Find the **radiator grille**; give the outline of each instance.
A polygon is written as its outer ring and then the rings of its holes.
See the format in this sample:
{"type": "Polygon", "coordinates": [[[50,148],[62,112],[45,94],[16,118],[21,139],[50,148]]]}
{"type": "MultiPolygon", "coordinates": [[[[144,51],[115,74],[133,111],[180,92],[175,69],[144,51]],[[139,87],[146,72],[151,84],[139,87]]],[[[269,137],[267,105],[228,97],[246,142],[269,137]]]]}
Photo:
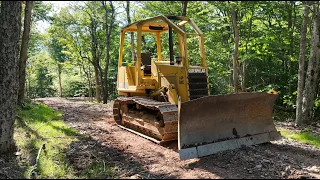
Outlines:
{"type": "Polygon", "coordinates": [[[204,96],[208,96],[208,92],[207,77],[205,71],[203,74],[203,72],[201,73],[188,73],[189,89],[190,96],[190,100],[196,99],[204,96]]]}

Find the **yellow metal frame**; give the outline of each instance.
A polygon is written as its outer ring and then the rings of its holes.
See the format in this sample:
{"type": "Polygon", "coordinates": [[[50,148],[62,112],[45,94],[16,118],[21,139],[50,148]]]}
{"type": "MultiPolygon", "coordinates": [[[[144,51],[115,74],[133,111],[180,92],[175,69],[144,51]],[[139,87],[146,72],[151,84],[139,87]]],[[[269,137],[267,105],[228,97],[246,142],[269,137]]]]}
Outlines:
{"type": "Polygon", "coordinates": [[[164,86],[169,89],[169,101],[174,104],[178,104],[178,96],[180,96],[182,102],[190,100],[189,95],[187,73],[187,69],[192,68],[206,68],[206,75],[208,75],[204,45],[204,36],[202,32],[191,18],[179,16],[173,17],[181,22],[176,24],[169,19],[171,18],[162,15],[154,17],[138,21],[127,26],[121,29],[119,54],[118,69],[118,78],[117,87],[119,94],[129,96],[142,95],[146,95],[145,89],[149,89],[155,91],[159,88],[164,86]],[[178,34],[178,43],[180,51],[179,54],[182,58],[182,61],[180,65],[170,65],[169,61],[162,59],[161,52],[161,34],[168,31],[169,26],[178,34]],[[152,67],[152,76],[144,76],[144,74],[141,70],[141,48],[142,34],[144,33],[152,33],[156,36],[157,52],[157,59],[152,61],[151,65],[152,67]],[[137,58],[134,67],[127,68],[122,68],[123,59],[124,39],[127,32],[137,32],[137,52],[136,54],[137,58]],[[194,35],[199,36],[199,42],[201,62],[201,66],[190,66],[188,57],[187,38],[188,35],[194,35]],[[187,33],[182,29],[186,24],[190,24],[195,31],[195,33],[187,33]],[[158,30],[150,29],[149,26],[161,26],[164,28],[158,30]]]}

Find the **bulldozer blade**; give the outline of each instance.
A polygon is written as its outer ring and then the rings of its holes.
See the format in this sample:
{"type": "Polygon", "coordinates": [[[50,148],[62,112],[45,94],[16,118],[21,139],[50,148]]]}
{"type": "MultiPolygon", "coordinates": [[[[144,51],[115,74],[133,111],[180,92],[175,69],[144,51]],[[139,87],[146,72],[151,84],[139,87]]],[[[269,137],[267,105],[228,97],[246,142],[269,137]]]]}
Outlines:
{"type": "Polygon", "coordinates": [[[222,151],[239,148],[244,145],[250,145],[259,144],[279,139],[281,138],[280,134],[276,129],[272,118],[273,112],[273,106],[278,95],[260,92],[255,93],[244,93],[202,97],[197,99],[182,103],[178,102],[178,142],[180,158],[182,160],[206,156],[212,154],[222,151]]]}

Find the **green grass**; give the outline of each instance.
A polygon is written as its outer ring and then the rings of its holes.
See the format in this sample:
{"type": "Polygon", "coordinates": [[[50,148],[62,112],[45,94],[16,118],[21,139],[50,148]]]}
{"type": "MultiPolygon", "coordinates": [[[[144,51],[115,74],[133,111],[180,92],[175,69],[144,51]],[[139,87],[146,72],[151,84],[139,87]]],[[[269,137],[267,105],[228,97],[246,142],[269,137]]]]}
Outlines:
{"type": "Polygon", "coordinates": [[[28,159],[28,162],[24,162],[24,165],[28,167],[24,174],[26,178],[31,178],[31,172],[35,163],[35,159],[41,146],[45,143],[45,150],[42,150],[41,153],[36,171],[37,175],[37,178],[75,178],[72,168],[68,163],[66,159],[66,155],[64,151],[67,149],[72,142],[77,140],[77,132],[73,129],[69,128],[62,120],[62,112],[56,111],[41,103],[37,103],[33,104],[29,104],[22,109],[18,109],[18,116],[21,117],[17,119],[15,125],[15,133],[14,135],[18,148],[22,154],[23,159],[28,159]]]}
{"type": "Polygon", "coordinates": [[[25,178],[32,178],[31,174],[32,170],[36,172],[38,178],[65,178],[69,179],[80,178],[88,178],[105,177],[106,174],[109,177],[114,177],[115,173],[114,169],[109,167],[105,167],[105,163],[99,163],[95,162],[88,165],[80,174],[76,175],[77,174],[70,163],[69,163],[65,152],[70,148],[70,143],[77,141],[80,136],[78,136],[77,131],[67,126],[62,119],[62,113],[54,110],[50,108],[46,105],[41,103],[34,103],[32,104],[27,104],[25,107],[18,109],[17,113],[18,117],[15,123],[15,129],[14,136],[18,149],[21,154],[18,158],[21,165],[25,167],[25,171],[24,174],[25,178]],[[39,150],[45,143],[45,148],[41,152],[37,168],[35,170],[33,166],[39,150]]]}
{"type": "Polygon", "coordinates": [[[98,178],[98,179],[106,177],[106,174],[108,178],[113,178],[115,177],[117,168],[116,167],[110,168],[106,167],[106,164],[103,162],[94,162],[82,172],[86,177],[90,179],[94,178],[98,178]]]}
{"type": "Polygon", "coordinates": [[[314,135],[309,132],[298,132],[281,128],[280,127],[280,132],[283,137],[294,139],[300,142],[306,143],[312,145],[319,147],[320,147],[320,137],[314,135]]]}

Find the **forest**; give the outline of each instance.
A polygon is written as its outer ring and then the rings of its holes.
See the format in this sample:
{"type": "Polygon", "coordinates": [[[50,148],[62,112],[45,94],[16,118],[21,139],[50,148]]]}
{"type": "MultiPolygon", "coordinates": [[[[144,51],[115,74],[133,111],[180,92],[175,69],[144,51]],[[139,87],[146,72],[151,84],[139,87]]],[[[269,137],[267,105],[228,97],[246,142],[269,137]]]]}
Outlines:
{"type": "MultiPolygon", "coordinates": [[[[214,95],[230,93],[234,93],[234,82],[233,72],[237,74],[237,88],[244,92],[266,91],[273,89],[278,92],[279,96],[277,103],[279,110],[286,112],[286,118],[295,119],[295,112],[297,108],[306,109],[302,119],[307,122],[316,121],[319,110],[318,86],[319,82],[317,77],[319,56],[317,54],[318,35],[317,30],[318,5],[311,2],[288,1],[270,2],[266,1],[218,2],[202,1],[187,2],[184,10],[180,2],[75,2],[55,13],[49,3],[35,1],[31,21],[30,40],[28,50],[28,59],[26,64],[25,83],[24,89],[26,98],[58,96],[63,97],[93,97],[96,102],[107,103],[117,97],[116,84],[120,29],[126,25],[142,19],[159,15],[186,15],[194,20],[205,35],[205,50],[209,71],[210,93],[214,95]],[[35,23],[46,20],[51,23],[46,32],[39,32],[35,23]],[[233,53],[236,53],[237,63],[234,70],[233,53]],[[236,46],[238,52],[234,52],[236,46]]],[[[130,59],[130,37],[126,37],[125,58],[130,59]]],[[[143,41],[148,49],[155,48],[155,44],[147,40],[143,41]]],[[[168,55],[168,51],[164,46],[163,55],[168,55]]],[[[195,41],[191,37],[188,41],[195,41]]]]}
{"type": "MultiPolygon", "coordinates": [[[[0,20],[0,94],[0,152],[12,151],[14,122],[20,108],[28,107],[31,102],[38,98],[59,97],[63,98],[86,97],[89,103],[96,104],[112,104],[113,100],[118,97],[117,85],[120,33],[122,28],[137,21],[161,15],[170,16],[184,16],[192,19],[199,27],[204,35],[204,44],[208,73],[210,95],[218,95],[249,92],[267,92],[273,89],[278,95],[274,108],[274,117],[276,121],[293,123],[295,127],[311,126],[320,128],[320,80],[319,76],[320,44],[320,1],[70,1],[60,8],[55,7],[52,3],[45,1],[1,1],[0,20]]],[[[137,35],[133,33],[125,37],[124,50],[124,59],[129,64],[134,57],[137,39],[137,35]]],[[[144,50],[153,51],[157,49],[154,36],[144,35],[142,41],[144,50]]],[[[169,43],[163,43],[161,55],[165,58],[169,58],[169,43]]],[[[187,40],[191,48],[196,47],[196,39],[190,36],[187,40]]],[[[195,58],[197,49],[189,52],[189,59],[195,58]]],[[[167,42],[169,37],[163,36],[162,41],[167,42]]]]}

